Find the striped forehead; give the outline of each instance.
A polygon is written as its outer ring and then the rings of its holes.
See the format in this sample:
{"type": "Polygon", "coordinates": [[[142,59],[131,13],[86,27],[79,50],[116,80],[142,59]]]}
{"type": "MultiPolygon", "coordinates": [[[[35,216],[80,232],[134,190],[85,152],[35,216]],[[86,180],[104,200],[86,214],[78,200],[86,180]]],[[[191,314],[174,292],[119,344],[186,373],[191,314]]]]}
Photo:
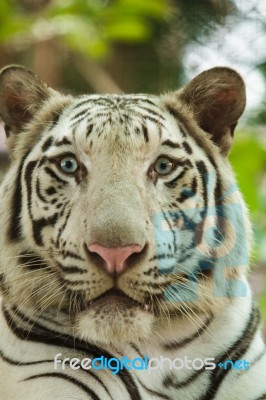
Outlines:
{"type": "MultiPolygon", "coordinates": [[[[169,137],[169,133],[173,132],[173,128],[169,114],[160,106],[160,99],[154,96],[134,95],[128,95],[120,96],[116,95],[102,96],[91,95],[75,99],[62,117],[61,124],[65,131],[74,132],[73,136],[80,137],[85,135],[88,140],[92,138],[97,140],[104,139],[110,135],[117,140],[119,135],[122,138],[137,140],[148,142],[153,133],[159,138],[169,137]]],[[[175,121],[175,132],[177,128],[175,121]]]]}
{"type": "Polygon", "coordinates": [[[77,99],[72,107],[71,118],[72,123],[77,123],[88,117],[96,118],[98,117],[115,118],[119,117],[122,123],[126,117],[131,118],[135,117],[144,118],[154,118],[155,121],[164,120],[163,112],[158,105],[158,99],[154,96],[124,95],[125,96],[112,95],[107,96],[92,96],[82,97],[81,99],[77,99]]]}

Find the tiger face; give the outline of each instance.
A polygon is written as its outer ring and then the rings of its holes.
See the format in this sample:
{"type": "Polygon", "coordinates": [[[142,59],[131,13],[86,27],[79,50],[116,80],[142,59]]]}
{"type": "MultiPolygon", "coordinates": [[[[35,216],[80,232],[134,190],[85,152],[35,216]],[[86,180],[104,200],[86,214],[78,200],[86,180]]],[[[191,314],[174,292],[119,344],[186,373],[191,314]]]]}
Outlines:
{"type": "Polygon", "coordinates": [[[201,74],[180,90],[163,96],[135,95],[86,95],[74,97],[60,94],[49,88],[32,73],[22,67],[12,66],[2,70],[0,78],[0,112],[5,123],[11,160],[10,169],[2,185],[0,199],[2,233],[0,241],[2,252],[0,271],[2,292],[7,302],[27,310],[34,316],[48,316],[58,321],[78,337],[86,340],[104,343],[150,340],[151,335],[159,335],[166,325],[195,314],[209,315],[227,304],[245,283],[247,257],[243,256],[250,230],[245,208],[226,157],[232,142],[234,128],[245,106],[245,91],[243,81],[236,72],[227,68],[214,68],[201,74]]]}

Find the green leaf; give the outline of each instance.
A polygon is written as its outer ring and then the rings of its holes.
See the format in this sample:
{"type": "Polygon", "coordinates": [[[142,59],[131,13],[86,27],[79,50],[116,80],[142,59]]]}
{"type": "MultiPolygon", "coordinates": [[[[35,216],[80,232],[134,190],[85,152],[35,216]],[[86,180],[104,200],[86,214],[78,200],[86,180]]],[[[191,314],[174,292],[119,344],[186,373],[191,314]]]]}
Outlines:
{"type": "Polygon", "coordinates": [[[144,22],[139,19],[131,19],[125,18],[124,20],[120,20],[109,24],[103,29],[107,39],[114,41],[114,40],[127,41],[141,41],[145,40],[150,36],[151,30],[149,24],[144,22]]]}

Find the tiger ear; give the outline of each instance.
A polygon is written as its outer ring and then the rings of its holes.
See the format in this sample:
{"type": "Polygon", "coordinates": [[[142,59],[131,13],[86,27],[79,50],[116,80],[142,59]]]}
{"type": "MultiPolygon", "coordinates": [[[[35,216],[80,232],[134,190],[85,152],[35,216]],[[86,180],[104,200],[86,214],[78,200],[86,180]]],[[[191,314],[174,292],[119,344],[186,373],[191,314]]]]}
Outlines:
{"type": "Polygon", "coordinates": [[[216,67],[205,71],[198,75],[183,88],[179,93],[179,99],[187,105],[192,111],[199,126],[210,135],[212,139],[220,149],[221,153],[226,156],[233,142],[234,130],[240,117],[244,110],[246,102],[245,86],[244,82],[238,73],[230,68],[222,67],[216,67]]]}
{"type": "Polygon", "coordinates": [[[41,105],[43,101],[47,99],[50,95],[50,91],[47,85],[31,71],[21,66],[13,65],[6,67],[0,71],[0,116],[4,120],[7,137],[10,132],[15,134],[20,132],[28,121],[29,122],[41,105]]]}

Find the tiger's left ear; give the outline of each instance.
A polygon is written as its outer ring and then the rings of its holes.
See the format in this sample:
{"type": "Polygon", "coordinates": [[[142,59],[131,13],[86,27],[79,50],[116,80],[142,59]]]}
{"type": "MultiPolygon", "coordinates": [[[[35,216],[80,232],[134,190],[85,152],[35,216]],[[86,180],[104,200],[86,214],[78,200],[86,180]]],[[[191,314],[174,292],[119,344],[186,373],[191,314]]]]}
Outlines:
{"type": "Polygon", "coordinates": [[[178,94],[179,99],[192,111],[199,126],[205,131],[210,134],[212,139],[220,149],[221,153],[226,156],[233,142],[234,130],[240,117],[244,110],[246,102],[245,86],[244,82],[238,73],[230,68],[222,67],[216,67],[205,71],[198,75],[183,88],[178,94]]]}
{"type": "Polygon", "coordinates": [[[9,131],[15,134],[20,132],[28,121],[29,122],[41,105],[43,101],[49,97],[51,93],[47,85],[31,71],[21,66],[15,65],[6,67],[0,71],[0,115],[5,124],[7,136],[9,131]]]}

